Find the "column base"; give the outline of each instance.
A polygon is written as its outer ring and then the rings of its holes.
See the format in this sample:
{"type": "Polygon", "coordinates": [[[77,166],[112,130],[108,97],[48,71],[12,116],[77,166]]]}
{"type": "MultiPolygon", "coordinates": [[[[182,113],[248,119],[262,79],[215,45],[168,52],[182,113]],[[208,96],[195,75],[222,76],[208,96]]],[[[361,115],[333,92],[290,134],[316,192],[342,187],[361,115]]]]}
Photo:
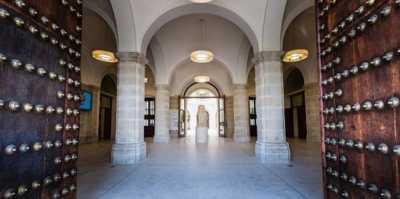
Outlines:
{"type": "Polygon", "coordinates": [[[261,142],[257,141],[255,148],[255,151],[257,159],[266,164],[290,164],[290,148],[288,143],[279,143],[265,142],[261,142]]]}
{"type": "Polygon", "coordinates": [[[115,165],[125,165],[136,164],[141,162],[145,159],[146,153],[146,144],[144,141],[143,143],[139,143],[121,144],[114,144],[112,148],[112,164],[115,165]]]}
{"type": "Polygon", "coordinates": [[[234,137],[234,142],[239,143],[249,143],[251,139],[250,140],[250,136],[237,136],[239,137],[234,137]]]}
{"type": "Polygon", "coordinates": [[[153,142],[156,143],[169,143],[170,139],[170,137],[168,136],[159,136],[155,135],[153,139],[153,142]]]}

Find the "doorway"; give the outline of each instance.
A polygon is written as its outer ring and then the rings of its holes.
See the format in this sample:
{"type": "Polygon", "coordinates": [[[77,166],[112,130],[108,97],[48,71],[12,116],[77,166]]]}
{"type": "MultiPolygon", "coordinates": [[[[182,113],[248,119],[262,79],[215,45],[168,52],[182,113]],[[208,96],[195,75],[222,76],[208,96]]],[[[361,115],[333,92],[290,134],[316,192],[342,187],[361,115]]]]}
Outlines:
{"type": "Polygon", "coordinates": [[[111,75],[107,75],[102,79],[100,98],[99,118],[98,139],[101,140],[111,140],[113,137],[114,125],[113,125],[115,118],[115,107],[116,85],[115,85],[113,77],[111,75]]]}
{"type": "Polygon", "coordinates": [[[199,106],[203,105],[209,114],[209,137],[225,137],[225,110],[224,97],[220,95],[220,93],[216,87],[210,83],[194,83],[187,88],[182,97],[180,97],[179,130],[179,137],[196,137],[197,112],[199,106]]]}

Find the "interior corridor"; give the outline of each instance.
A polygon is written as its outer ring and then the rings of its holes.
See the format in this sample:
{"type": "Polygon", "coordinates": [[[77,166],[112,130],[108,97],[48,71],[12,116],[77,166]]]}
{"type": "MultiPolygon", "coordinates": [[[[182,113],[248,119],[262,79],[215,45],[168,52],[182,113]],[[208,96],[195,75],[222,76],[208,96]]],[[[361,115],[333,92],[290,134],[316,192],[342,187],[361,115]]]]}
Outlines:
{"type": "Polygon", "coordinates": [[[209,145],[196,145],[193,139],[172,139],[169,144],[152,144],[151,139],[146,140],[147,144],[148,156],[143,163],[132,166],[117,166],[113,167],[110,163],[110,157],[111,143],[101,143],[80,146],[80,159],[78,163],[79,171],[78,180],[79,186],[78,197],[87,199],[96,198],[155,198],[189,198],[193,199],[202,198],[229,198],[234,199],[238,198],[298,199],[322,199],[320,155],[319,144],[312,144],[297,140],[290,140],[293,161],[291,166],[285,165],[265,165],[258,163],[254,154],[254,141],[246,144],[239,144],[224,138],[210,137],[209,145]]]}

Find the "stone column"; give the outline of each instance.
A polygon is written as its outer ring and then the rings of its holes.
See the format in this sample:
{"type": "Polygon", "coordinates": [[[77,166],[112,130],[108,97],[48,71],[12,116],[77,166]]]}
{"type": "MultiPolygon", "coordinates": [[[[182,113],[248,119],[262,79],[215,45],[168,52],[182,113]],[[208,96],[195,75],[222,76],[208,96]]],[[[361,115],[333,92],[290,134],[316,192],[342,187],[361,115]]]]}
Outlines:
{"type": "Polygon", "coordinates": [[[284,109],[283,73],[281,59],[282,51],[262,51],[256,57],[255,62],[256,66],[255,70],[256,74],[256,98],[257,120],[258,135],[255,149],[256,157],[264,163],[281,164],[288,164],[290,161],[290,152],[289,145],[286,140],[284,109]]]}
{"type": "Polygon", "coordinates": [[[307,142],[321,142],[320,120],[320,100],[319,102],[320,94],[320,88],[318,83],[310,83],[305,85],[305,102],[306,112],[307,134],[307,142]]]}
{"type": "Polygon", "coordinates": [[[249,114],[248,95],[247,86],[243,84],[237,85],[235,85],[234,94],[234,138],[235,142],[240,143],[250,142],[249,121],[249,114]]]}
{"type": "Polygon", "coordinates": [[[170,139],[169,129],[170,123],[170,108],[169,110],[170,97],[169,86],[167,85],[156,85],[157,90],[156,91],[155,107],[156,111],[155,116],[155,133],[154,142],[157,143],[168,143],[170,139]]]}
{"type": "Polygon", "coordinates": [[[144,69],[145,59],[141,57],[139,53],[133,52],[118,53],[118,55],[120,62],[118,66],[117,79],[118,79],[117,90],[117,103],[116,118],[117,122],[116,127],[116,134],[115,143],[112,149],[112,163],[115,165],[135,164],[144,160],[146,152],[146,145],[144,141],[144,69]]]}

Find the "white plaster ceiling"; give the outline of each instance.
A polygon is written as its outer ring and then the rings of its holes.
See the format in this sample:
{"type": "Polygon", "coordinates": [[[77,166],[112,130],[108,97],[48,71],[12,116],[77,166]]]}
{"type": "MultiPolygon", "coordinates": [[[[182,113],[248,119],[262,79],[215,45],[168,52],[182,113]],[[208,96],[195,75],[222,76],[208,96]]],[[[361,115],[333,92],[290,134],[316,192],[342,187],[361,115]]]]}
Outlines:
{"type": "MultiPolygon", "coordinates": [[[[174,20],[164,25],[154,37],[150,45],[157,75],[156,76],[156,82],[159,84],[166,84],[170,82],[170,78],[173,73],[175,68],[187,62],[190,55],[194,50],[206,49],[212,51],[215,55],[216,61],[226,66],[232,77],[234,83],[245,83],[247,78],[247,66],[249,51],[251,47],[250,43],[245,34],[234,24],[220,17],[207,14],[194,14],[192,15],[184,16],[174,20]]],[[[201,63],[198,67],[202,67],[201,63]]]]}

